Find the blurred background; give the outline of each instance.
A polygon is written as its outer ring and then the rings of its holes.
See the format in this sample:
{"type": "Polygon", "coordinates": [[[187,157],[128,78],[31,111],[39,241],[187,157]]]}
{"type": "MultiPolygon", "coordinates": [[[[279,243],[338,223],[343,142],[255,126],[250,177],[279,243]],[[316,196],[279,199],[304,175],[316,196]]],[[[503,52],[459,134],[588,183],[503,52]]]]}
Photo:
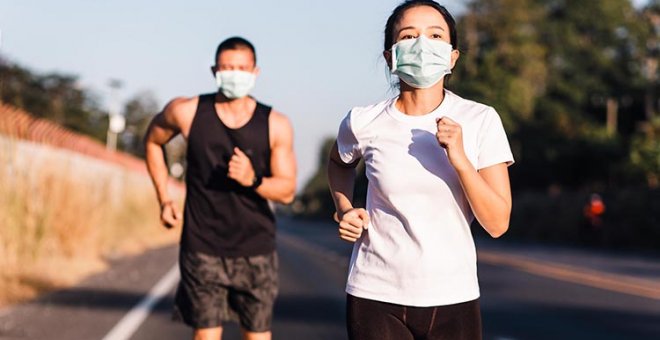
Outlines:
{"type": "MultiPolygon", "coordinates": [[[[328,190],[325,170],[326,158],[341,119],[354,106],[370,104],[397,95],[382,55],[384,23],[399,0],[329,1],[127,1],[0,1],[0,308],[36,299],[43,293],[75,286],[93,274],[111,271],[114,261],[177,243],[180,230],[160,230],[156,198],[144,166],[142,139],[148,123],[172,98],[216,91],[210,68],[218,43],[231,36],[242,36],[254,43],[261,72],[253,96],[289,116],[294,126],[299,171],[297,200],[290,206],[278,207],[283,223],[283,247],[300,241],[328,246],[344,260],[350,250],[336,243],[331,217],[334,209],[328,190]]],[[[479,225],[472,229],[486,251],[584,266],[616,281],[637,280],[632,292],[650,289],[644,301],[649,324],[632,329],[656,332],[650,322],[659,320],[660,254],[660,1],[656,0],[476,0],[443,2],[458,21],[460,59],[447,87],[463,97],[493,106],[502,118],[517,163],[510,168],[514,205],[510,230],[493,250],[479,225]],[[618,263],[614,269],[603,263],[618,263]]],[[[182,204],[185,191],[180,181],[185,175],[185,142],[179,137],[166,146],[172,181],[171,192],[182,204]]],[[[356,204],[364,204],[367,183],[362,166],[356,187],[356,204]]],[[[513,264],[484,251],[485,263],[517,267],[513,264]]],[[[595,321],[600,325],[623,315],[610,313],[595,321]]],[[[345,267],[340,267],[336,291],[340,293],[345,267]]],[[[4,328],[0,309],[0,338],[4,328]]],[[[524,334],[540,334],[537,328],[524,334]]]]}
{"type": "MultiPolygon", "coordinates": [[[[517,163],[509,169],[515,198],[512,227],[507,237],[549,242],[611,247],[660,249],[660,127],[658,73],[660,54],[660,2],[600,1],[473,1],[459,11],[458,20],[460,59],[447,87],[464,97],[492,105],[501,116],[517,163]]],[[[310,216],[330,216],[332,209],[331,199],[326,190],[325,165],[320,163],[319,170],[303,187],[299,205],[292,207],[310,216]]],[[[366,178],[362,175],[356,194],[363,199],[366,192],[366,178]]],[[[318,162],[323,163],[333,140],[326,139],[318,162]]]]}

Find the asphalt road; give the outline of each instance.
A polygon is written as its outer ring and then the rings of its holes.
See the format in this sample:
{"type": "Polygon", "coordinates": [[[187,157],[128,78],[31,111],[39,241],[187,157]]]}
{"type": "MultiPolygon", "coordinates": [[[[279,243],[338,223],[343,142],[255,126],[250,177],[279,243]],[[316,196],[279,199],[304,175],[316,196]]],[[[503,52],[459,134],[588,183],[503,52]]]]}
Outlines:
{"type": "MultiPolygon", "coordinates": [[[[611,254],[565,248],[518,245],[497,241],[478,241],[482,315],[485,339],[660,339],[660,257],[625,254],[611,254]]],[[[108,271],[91,277],[72,289],[52,293],[30,303],[0,310],[0,339],[102,339],[119,328],[131,335],[130,339],[188,339],[192,333],[188,328],[170,320],[174,290],[168,287],[159,299],[153,288],[174,265],[177,257],[177,248],[172,246],[151,251],[142,255],[114,262],[108,271]],[[141,302],[143,319],[133,318],[133,328],[126,326],[127,314],[141,302]],[[152,300],[144,298],[151,292],[152,300]],[[154,308],[144,308],[152,302],[154,308]]],[[[332,224],[297,221],[283,219],[280,223],[278,246],[280,261],[280,295],[276,305],[273,329],[275,339],[346,339],[344,327],[344,295],[343,288],[351,246],[339,240],[332,224]]],[[[225,328],[225,339],[239,339],[238,329],[234,324],[225,328]]]]}

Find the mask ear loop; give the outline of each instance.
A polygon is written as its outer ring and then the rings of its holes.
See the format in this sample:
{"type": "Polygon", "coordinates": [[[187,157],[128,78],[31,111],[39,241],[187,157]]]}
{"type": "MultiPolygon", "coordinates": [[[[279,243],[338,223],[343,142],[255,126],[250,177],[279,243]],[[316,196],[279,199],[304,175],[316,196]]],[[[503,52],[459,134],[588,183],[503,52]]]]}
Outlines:
{"type": "Polygon", "coordinates": [[[215,73],[216,83],[217,87],[220,88],[221,88],[222,84],[220,73],[220,71],[216,71],[215,73]]]}
{"type": "Polygon", "coordinates": [[[396,69],[397,71],[397,67],[396,48],[396,44],[392,46],[390,50],[391,52],[391,64],[392,66],[391,73],[395,73],[396,69]]]}

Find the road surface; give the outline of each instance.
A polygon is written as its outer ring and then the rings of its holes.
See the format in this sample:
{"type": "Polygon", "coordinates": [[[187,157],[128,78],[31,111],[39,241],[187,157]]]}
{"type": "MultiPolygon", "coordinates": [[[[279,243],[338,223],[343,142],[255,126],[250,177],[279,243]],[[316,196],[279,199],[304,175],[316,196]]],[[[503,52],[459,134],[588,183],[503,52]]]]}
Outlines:
{"type": "MultiPolygon", "coordinates": [[[[660,339],[660,257],[603,253],[565,248],[515,244],[501,240],[478,240],[481,294],[484,339],[660,339]]],[[[170,246],[114,262],[108,271],[91,277],[76,287],[50,294],[30,303],[0,310],[0,339],[188,339],[192,332],[181,324],[170,321],[175,277],[166,277],[177,259],[177,247],[170,246]]],[[[274,339],[345,339],[343,288],[351,246],[339,240],[333,224],[282,219],[279,226],[278,247],[280,259],[280,294],[275,310],[274,339]]],[[[239,339],[237,326],[226,326],[224,339],[239,339]]]]}

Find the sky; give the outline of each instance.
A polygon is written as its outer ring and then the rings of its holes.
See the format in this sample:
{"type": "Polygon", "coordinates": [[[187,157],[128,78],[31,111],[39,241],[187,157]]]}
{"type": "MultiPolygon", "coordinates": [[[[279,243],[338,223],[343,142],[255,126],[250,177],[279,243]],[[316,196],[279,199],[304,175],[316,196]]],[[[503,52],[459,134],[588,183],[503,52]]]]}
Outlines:
{"type": "MultiPolygon", "coordinates": [[[[327,137],[335,137],[340,121],[352,107],[372,104],[395,95],[390,86],[386,65],[382,57],[383,31],[388,15],[402,0],[338,0],[324,1],[302,0],[217,1],[73,0],[0,0],[0,55],[38,73],[59,72],[78,76],[81,86],[94,92],[103,100],[109,97],[108,79],[119,79],[123,84],[119,96],[124,101],[142,91],[152,91],[162,106],[173,98],[217,91],[209,68],[213,63],[215,49],[222,40],[232,36],[241,36],[251,41],[257,49],[258,65],[261,69],[253,96],[289,116],[294,128],[295,148],[298,160],[298,184],[299,190],[318,167],[320,143],[327,137]]],[[[464,10],[464,1],[442,1],[451,13],[458,17],[464,10]]],[[[646,1],[634,0],[638,5],[646,1]]]]}

